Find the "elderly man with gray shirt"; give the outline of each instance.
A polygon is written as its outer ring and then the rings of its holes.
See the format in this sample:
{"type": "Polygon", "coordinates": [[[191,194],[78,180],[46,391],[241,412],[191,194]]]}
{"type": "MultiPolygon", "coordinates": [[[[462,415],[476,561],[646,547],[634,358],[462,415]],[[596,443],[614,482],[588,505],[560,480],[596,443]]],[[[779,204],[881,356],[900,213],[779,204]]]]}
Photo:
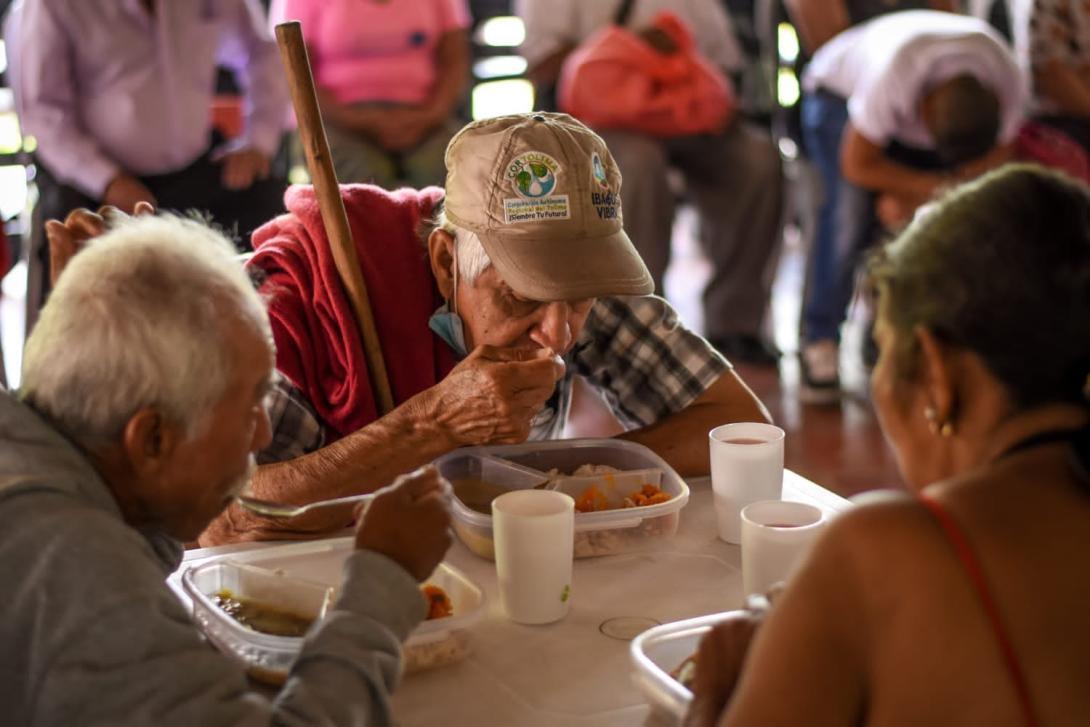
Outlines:
{"type": "MultiPolygon", "coordinates": [[[[164,579],[180,564],[183,542],[193,540],[247,482],[255,453],[271,439],[265,401],[271,383],[274,355],[266,311],[225,238],[195,221],[146,216],[120,222],[73,259],[64,272],[27,344],[21,390],[0,395],[0,573],[6,588],[0,607],[0,701],[4,725],[124,725],[390,724],[389,694],[400,674],[400,643],[427,612],[417,584],[435,568],[450,544],[448,488],[431,469],[402,479],[399,486],[375,500],[355,535],[358,551],[347,560],[342,594],[329,615],[310,631],[287,684],[273,701],[249,689],[243,666],[216,652],[202,638],[164,579]]],[[[82,220],[51,224],[53,235],[101,233],[103,219],[84,211],[82,220]]]]}

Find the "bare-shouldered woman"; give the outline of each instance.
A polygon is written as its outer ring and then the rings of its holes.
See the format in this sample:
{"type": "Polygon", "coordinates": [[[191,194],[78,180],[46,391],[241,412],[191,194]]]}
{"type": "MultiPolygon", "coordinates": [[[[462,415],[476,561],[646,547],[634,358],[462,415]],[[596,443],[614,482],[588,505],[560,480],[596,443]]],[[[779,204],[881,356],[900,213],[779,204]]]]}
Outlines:
{"type": "Polygon", "coordinates": [[[888,495],[862,505],[833,523],[763,623],[741,618],[713,632],[700,649],[691,724],[750,725],[1082,725],[1090,723],[1090,461],[1090,189],[1035,167],[1011,166],[958,189],[924,213],[874,263],[871,274],[880,299],[876,336],[882,353],[871,380],[874,402],[913,496],[888,495]]]}

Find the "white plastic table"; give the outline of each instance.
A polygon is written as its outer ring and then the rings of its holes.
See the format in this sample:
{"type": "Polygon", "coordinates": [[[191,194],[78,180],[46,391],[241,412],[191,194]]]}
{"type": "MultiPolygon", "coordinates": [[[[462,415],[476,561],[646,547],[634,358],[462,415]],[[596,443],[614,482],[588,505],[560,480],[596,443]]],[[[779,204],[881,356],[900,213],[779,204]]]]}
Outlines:
{"type": "MultiPolygon", "coordinates": [[[[525,626],[508,621],[500,608],[494,563],[476,556],[457,541],[445,559],[480,585],[488,598],[484,618],[471,628],[470,655],[462,662],[409,676],[399,686],[393,698],[394,713],[402,726],[514,725],[528,727],[640,725],[648,719],[651,710],[632,681],[628,639],[611,638],[602,631],[638,631],[653,625],[738,608],[742,602],[739,548],[718,540],[709,479],[690,479],[691,499],[681,513],[679,532],[654,549],[638,553],[575,560],[571,611],[565,619],[545,626],[525,626]]],[[[784,481],[784,499],[813,503],[832,515],[848,506],[848,501],[787,470],[784,481]]],[[[272,544],[258,543],[188,551],[181,570],[213,556],[272,544]]]]}

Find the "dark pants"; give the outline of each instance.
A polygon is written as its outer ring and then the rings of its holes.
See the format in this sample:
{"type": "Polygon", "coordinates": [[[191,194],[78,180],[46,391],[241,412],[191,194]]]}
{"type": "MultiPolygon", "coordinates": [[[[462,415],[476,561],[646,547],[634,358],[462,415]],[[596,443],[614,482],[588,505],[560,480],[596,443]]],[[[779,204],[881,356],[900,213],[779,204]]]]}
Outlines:
{"type": "Polygon", "coordinates": [[[779,252],[783,180],[779,152],[767,132],[738,118],[725,132],[663,139],[636,132],[610,129],[600,131],[625,180],[620,190],[626,229],[655,281],[657,292],[662,295],[662,280],[670,260],[675,197],[669,183],[669,171],[678,169],[684,177],[686,196],[699,213],[699,238],[703,250],[712,263],[713,273],[703,293],[704,330],[711,341],[741,334],[759,335],[768,304],[772,279],[779,252]]]}
{"type": "MultiPolygon", "coordinates": [[[[222,165],[211,160],[211,150],[224,141],[216,135],[208,152],[183,169],[165,174],[138,177],[157,199],[159,208],[185,214],[196,212],[223,230],[242,252],[250,248],[250,235],[261,224],[284,212],[283,198],[286,182],[282,175],[273,174],[243,190],[229,190],[222,184],[222,165]]],[[[36,182],[39,198],[33,213],[30,253],[32,257],[28,285],[28,330],[49,289],[49,252],[44,235],[44,222],[50,219],[63,220],[70,211],[82,207],[96,210],[103,203],[62,182],[38,161],[36,182]]]]}

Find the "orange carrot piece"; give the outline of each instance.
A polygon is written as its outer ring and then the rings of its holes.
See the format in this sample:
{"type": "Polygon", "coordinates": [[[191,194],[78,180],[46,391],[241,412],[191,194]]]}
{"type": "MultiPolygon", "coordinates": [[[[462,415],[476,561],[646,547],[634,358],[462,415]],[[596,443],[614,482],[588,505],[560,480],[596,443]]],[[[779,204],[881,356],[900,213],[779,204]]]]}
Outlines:
{"type": "Polygon", "coordinates": [[[453,605],[450,598],[442,588],[433,584],[425,584],[421,590],[428,604],[428,612],[426,620],[432,620],[451,616],[453,613],[453,605]]]}

